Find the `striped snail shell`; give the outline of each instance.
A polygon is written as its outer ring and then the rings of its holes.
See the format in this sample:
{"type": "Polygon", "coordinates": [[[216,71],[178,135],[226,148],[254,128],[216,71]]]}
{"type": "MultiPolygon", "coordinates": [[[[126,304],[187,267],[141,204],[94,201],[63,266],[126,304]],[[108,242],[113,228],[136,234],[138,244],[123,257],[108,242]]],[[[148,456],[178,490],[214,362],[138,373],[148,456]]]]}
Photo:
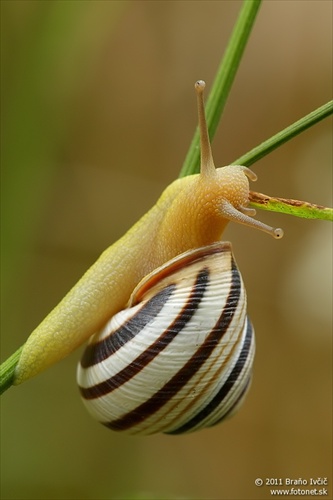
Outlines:
{"type": "Polygon", "coordinates": [[[92,337],[78,366],[77,379],[82,398],[89,412],[100,422],[110,429],[135,434],[152,434],[160,432],[171,434],[186,433],[215,425],[235,411],[243,400],[250,383],[255,346],[254,332],[246,311],[246,293],[242,279],[234,259],[230,242],[221,242],[185,252],[158,268],[141,281],[132,294],[129,307],[114,315],[103,329],[92,337]]]}

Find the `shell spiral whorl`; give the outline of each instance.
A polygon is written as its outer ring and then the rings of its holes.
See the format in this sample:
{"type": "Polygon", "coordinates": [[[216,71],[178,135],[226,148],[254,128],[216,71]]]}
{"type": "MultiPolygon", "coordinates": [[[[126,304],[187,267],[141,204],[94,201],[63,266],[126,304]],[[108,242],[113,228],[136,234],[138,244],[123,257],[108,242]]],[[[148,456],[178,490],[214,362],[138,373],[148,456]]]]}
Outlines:
{"type": "Polygon", "coordinates": [[[82,398],[89,412],[99,421],[110,429],[124,431],[130,434],[151,434],[160,432],[172,434],[186,433],[214,425],[232,414],[243,400],[250,383],[255,346],[254,332],[246,311],[246,294],[243,282],[233,256],[230,243],[221,242],[181,254],[157,269],[143,280],[133,292],[129,307],[112,317],[103,329],[92,337],[78,366],[77,378],[82,398]]]}

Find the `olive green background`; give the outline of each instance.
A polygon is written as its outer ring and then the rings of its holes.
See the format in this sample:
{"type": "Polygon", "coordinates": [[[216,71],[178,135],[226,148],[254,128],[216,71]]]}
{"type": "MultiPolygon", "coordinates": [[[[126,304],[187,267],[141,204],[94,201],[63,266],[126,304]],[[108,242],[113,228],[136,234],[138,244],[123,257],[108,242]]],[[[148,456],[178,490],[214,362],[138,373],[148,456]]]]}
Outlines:
{"type": "MultiPolygon", "coordinates": [[[[2,78],[2,360],[12,353],[108,245],[124,233],[155,201],[165,186],[177,176],[196,126],[196,104],[193,83],[200,78],[210,86],[242,2],[236,1],[137,1],[133,2],[83,1],[1,1],[2,45],[2,78]]],[[[330,222],[305,220],[260,211],[257,217],[286,231],[281,242],[252,229],[231,224],[223,238],[231,241],[248,291],[248,308],[258,336],[252,389],[241,411],[229,421],[214,428],[185,436],[128,437],[109,431],[93,421],[83,407],[76,387],[75,374],[79,351],[35,379],[9,390],[1,399],[2,499],[125,499],[129,498],[190,499],[270,499],[269,487],[255,487],[255,478],[328,478],[332,496],[331,416],[332,400],[332,231],[330,222]]],[[[331,98],[332,74],[332,2],[319,0],[291,1],[267,0],[262,6],[212,148],[217,165],[224,165],[331,98]]],[[[329,118],[253,166],[260,180],[251,188],[272,195],[302,199],[325,205],[332,205],[332,122],[329,118]]]]}

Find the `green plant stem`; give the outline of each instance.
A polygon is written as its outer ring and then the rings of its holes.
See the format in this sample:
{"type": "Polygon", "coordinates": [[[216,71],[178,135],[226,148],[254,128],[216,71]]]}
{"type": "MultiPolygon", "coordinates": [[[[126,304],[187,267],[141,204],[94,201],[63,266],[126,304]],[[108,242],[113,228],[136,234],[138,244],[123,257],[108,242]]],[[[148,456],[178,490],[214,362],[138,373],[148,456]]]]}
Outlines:
{"type": "MultiPolygon", "coordinates": [[[[208,131],[211,141],[214,136],[234,79],[238,68],[260,6],[262,0],[245,0],[243,4],[221,63],[219,67],[208,98],[206,106],[206,115],[208,131]]],[[[180,173],[179,177],[183,177],[195,173],[199,172],[200,156],[200,146],[199,130],[197,129],[195,133],[180,173]]]]}
{"type": "Polygon", "coordinates": [[[17,364],[20,357],[23,346],[22,346],[14,353],[4,362],[0,366],[0,396],[4,392],[13,384],[15,368],[17,364]]]}
{"type": "Polygon", "coordinates": [[[249,166],[256,162],[280,146],[299,134],[322,120],[332,114],[333,110],[333,101],[328,102],[302,118],[259,145],[233,162],[231,163],[234,165],[240,165],[249,166]]]}

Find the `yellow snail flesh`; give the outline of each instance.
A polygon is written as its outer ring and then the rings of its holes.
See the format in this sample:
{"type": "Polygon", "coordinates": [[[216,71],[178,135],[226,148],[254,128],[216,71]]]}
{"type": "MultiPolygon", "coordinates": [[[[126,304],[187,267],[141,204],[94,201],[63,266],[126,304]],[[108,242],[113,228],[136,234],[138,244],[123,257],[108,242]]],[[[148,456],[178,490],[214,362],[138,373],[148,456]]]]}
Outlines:
{"type": "Polygon", "coordinates": [[[100,422],[110,429],[133,434],[152,434],[160,432],[171,434],[185,433],[212,426],[229,416],[239,407],[244,398],[250,383],[255,346],[254,332],[246,310],[246,294],[243,282],[232,253],[231,243],[221,242],[183,253],[157,269],[143,280],[134,291],[128,308],[115,315],[102,330],[92,337],[78,366],[77,378],[82,398],[89,412],[100,422]]]}

